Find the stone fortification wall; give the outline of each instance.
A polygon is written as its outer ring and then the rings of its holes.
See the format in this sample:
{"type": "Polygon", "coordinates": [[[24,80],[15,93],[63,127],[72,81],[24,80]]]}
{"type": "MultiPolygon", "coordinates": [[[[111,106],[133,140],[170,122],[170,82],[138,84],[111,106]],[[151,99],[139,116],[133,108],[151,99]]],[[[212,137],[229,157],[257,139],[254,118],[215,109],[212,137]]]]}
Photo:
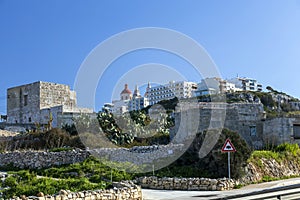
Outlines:
{"type": "Polygon", "coordinates": [[[63,105],[71,108],[76,107],[76,93],[70,90],[70,87],[66,85],[53,83],[43,82],[39,81],[33,83],[7,89],[7,113],[8,117],[7,122],[10,123],[16,123],[20,124],[29,123],[45,123],[44,121],[48,122],[49,118],[49,110],[45,117],[45,115],[41,115],[40,110],[47,109],[58,106],[63,105]]]}
{"type": "Polygon", "coordinates": [[[11,88],[10,87],[7,91],[7,123],[26,123],[39,122],[40,100],[39,95],[40,97],[40,85],[39,81],[34,83],[20,86],[11,88]]]}
{"type": "Polygon", "coordinates": [[[40,101],[40,107],[38,108],[43,109],[57,106],[64,105],[70,107],[76,107],[76,93],[73,91],[69,89],[71,88],[67,85],[45,82],[40,82],[40,97],[39,95],[40,101]]]}
{"type": "Polygon", "coordinates": [[[176,139],[179,138],[187,138],[196,133],[191,133],[190,129],[194,126],[198,126],[195,132],[202,132],[209,129],[218,129],[227,128],[231,130],[236,131],[245,139],[250,146],[257,148],[261,148],[263,145],[262,141],[264,112],[262,103],[232,103],[232,104],[217,102],[199,102],[196,107],[187,106],[185,110],[182,111],[182,109],[176,106],[176,111],[174,115],[175,121],[175,126],[171,130],[171,137],[176,139]],[[180,133],[181,137],[175,137],[175,133],[180,133]],[[185,126],[181,126],[182,122],[185,126]]]}
{"type": "Polygon", "coordinates": [[[160,178],[153,176],[151,177],[141,177],[136,180],[137,184],[141,185],[142,188],[156,189],[167,190],[185,190],[206,191],[220,191],[233,189],[236,184],[235,180],[224,178],[220,179],[198,178],[167,178],[169,177],[160,178]]]}

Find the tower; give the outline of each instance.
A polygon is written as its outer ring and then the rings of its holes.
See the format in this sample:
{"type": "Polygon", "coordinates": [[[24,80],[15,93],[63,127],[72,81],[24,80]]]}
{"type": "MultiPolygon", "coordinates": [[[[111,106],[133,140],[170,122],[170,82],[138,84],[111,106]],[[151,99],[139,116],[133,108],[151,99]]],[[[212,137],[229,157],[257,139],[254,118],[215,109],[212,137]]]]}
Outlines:
{"type": "Polygon", "coordinates": [[[133,94],[133,98],[137,98],[141,97],[140,92],[137,85],[136,84],[135,89],[133,94]]]}
{"type": "Polygon", "coordinates": [[[124,90],[120,93],[121,100],[128,100],[132,99],[132,93],[128,88],[128,84],[125,84],[124,90]]]}
{"type": "Polygon", "coordinates": [[[148,97],[149,96],[149,92],[151,88],[150,82],[148,82],[148,83],[145,94],[144,93],[144,97],[148,97]]]}

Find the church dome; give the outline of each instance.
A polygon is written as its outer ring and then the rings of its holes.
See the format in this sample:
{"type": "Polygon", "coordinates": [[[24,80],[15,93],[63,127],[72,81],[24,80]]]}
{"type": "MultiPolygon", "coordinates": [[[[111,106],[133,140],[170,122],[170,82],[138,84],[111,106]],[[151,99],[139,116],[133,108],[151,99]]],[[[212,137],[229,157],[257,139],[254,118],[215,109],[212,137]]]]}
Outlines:
{"type": "Polygon", "coordinates": [[[125,88],[124,89],[121,93],[122,94],[132,94],[132,93],[128,88],[128,84],[125,84],[125,88]]]}

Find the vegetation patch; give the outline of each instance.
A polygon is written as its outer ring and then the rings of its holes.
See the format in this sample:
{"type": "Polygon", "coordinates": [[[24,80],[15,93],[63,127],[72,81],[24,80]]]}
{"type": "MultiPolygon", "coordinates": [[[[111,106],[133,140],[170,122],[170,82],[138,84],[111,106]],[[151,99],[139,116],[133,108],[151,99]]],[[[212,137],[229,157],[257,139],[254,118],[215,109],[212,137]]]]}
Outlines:
{"type": "MultiPolygon", "coordinates": [[[[109,188],[111,185],[111,181],[130,180],[134,178],[134,174],[130,174],[125,171],[114,169],[112,169],[99,160],[91,156],[83,162],[69,165],[37,170],[21,170],[9,171],[9,177],[3,182],[1,187],[6,188],[1,191],[5,198],[11,198],[14,196],[27,195],[25,196],[36,195],[40,192],[51,195],[57,193],[62,189],[69,190],[74,192],[79,191],[101,189],[109,188]]],[[[120,165],[117,162],[116,165],[120,165]]]]}
{"type": "Polygon", "coordinates": [[[25,195],[27,196],[36,195],[40,192],[43,192],[45,194],[53,194],[57,193],[62,189],[68,190],[76,192],[76,191],[80,191],[96,189],[103,189],[107,187],[109,183],[102,181],[95,183],[90,182],[87,178],[83,178],[55,179],[47,177],[39,178],[37,177],[35,172],[33,172],[26,170],[15,172],[11,172],[2,184],[2,187],[7,187],[7,189],[3,189],[3,196],[6,198],[11,198],[15,196],[25,195]]]}

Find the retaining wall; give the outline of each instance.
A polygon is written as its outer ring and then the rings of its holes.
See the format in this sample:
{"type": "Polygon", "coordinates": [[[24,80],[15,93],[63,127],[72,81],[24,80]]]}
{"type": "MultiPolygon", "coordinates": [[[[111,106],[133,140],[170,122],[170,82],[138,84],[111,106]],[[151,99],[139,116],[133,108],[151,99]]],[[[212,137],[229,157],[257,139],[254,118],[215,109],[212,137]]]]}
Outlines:
{"type": "Polygon", "coordinates": [[[237,183],[232,179],[223,178],[219,179],[199,178],[170,178],[168,177],[160,178],[153,176],[151,177],[141,177],[137,179],[136,180],[137,184],[141,185],[142,188],[156,189],[165,190],[185,190],[206,191],[220,191],[233,189],[234,187],[237,183]]]}

